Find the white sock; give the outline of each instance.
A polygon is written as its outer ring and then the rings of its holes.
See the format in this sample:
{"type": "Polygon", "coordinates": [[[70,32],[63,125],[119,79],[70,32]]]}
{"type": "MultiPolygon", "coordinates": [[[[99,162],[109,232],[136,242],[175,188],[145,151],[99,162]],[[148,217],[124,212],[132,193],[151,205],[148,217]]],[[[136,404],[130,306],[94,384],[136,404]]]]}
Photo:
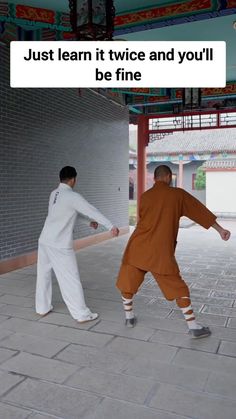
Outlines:
{"type": "Polygon", "coordinates": [[[133,310],[131,311],[127,311],[125,312],[125,316],[127,320],[129,319],[133,319],[134,318],[134,314],[133,310]]]}
{"type": "Polygon", "coordinates": [[[198,323],[197,323],[195,319],[193,320],[187,321],[187,324],[190,330],[193,329],[202,329],[202,326],[198,323]]]}
{"type": "Polygon", "coordinates": [[[125,316],[128,321],[128,319],[132,319],[134,318],[133,307],[133,299],[127,299],[123,297],[122,296],[123,305],[125,313],[125,316]]]}
{"type": "Polygon", "coordinates": [[[181,310],[184,316],[187,323],[189,329],[201,329],[202,327],[201,325],[196,322],[195,318],[191,304],[187,307],[181,308],[181,310]]]}

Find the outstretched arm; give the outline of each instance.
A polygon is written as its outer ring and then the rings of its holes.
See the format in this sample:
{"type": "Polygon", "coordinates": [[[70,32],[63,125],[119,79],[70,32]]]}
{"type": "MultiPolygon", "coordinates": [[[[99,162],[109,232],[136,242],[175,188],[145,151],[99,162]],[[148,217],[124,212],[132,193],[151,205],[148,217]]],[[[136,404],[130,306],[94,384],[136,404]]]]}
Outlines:
{"type": "Polygon", "coordinates": [[[212,229],[213,227],[220,235],[222,239],[222,240],[226,241],[229,240],[231,234],[230,231],[229,231],[225,229],[216,222],[212,225],[212,229]]]}
{"type": "MultiPolygon", "coordinates": [[[[81,195],[75,192],[74,197],[74,204],[76,211],[88,218],[92,220],[96,220],[96,222],[104,226],[109,230],[111,231],[113,237],[114,236],[118,236],[119,232],[118,228],[114,226],[113,225],[101,212],[92,205],[81,195]]],[[[91,227],[93,227],[97,224],[93,223],[91,227]]]]}

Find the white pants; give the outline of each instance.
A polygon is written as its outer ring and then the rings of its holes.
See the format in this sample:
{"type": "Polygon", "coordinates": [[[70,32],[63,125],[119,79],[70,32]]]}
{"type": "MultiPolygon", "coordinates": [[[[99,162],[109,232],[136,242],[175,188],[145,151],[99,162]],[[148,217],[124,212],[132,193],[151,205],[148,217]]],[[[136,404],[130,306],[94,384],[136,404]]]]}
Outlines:
{"type": "Polygon", "coordinates": [[[83,290],[80,279],[76,258],[73,249],[63,249],[52,247],[39,243],[38,254],[37,274],[36,295],[36,312],[39,314],[45,314],[52,309],[51,300],[52,302],[52,270],[55,272],[63,299],[71,315],[74,319],[79,320],[90,313],[90,311],[85,302],[83,290]]]}

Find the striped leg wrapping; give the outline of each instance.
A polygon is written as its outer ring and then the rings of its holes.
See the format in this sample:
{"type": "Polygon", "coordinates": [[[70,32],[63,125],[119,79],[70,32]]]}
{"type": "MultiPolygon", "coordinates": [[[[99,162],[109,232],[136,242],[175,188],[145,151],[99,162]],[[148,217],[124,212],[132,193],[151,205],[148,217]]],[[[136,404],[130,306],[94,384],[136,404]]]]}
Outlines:
{"type": "Polygon", "coordinates": [[[125,313],[126,319],[132,319],[134,317],[133,310],[133,299],[129,299],[122,297],[122,300],[125,313]]]}
{"type": "Polygon", "coordinates": [[[191,301],[189,297],[181,297],[176,300],[177,304],[180,308],[182,312],[187,323],[189,329],[200,329],[203,327],[196,322],[194,313],[191,305],[191,301]]]}

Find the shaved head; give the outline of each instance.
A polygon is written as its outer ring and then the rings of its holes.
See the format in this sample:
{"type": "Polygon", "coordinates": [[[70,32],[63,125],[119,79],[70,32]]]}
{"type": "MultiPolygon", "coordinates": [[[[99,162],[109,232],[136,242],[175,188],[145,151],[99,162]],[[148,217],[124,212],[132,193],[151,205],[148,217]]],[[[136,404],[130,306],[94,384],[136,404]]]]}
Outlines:
{"type": "Polygon", "coordinates": [[[161,165],[157,167],[156,168],[154,172],[154,179],[157,180],[161,180],[169,176],[172,176],[172,172],[170,168],[166,165],[161,165]]]}

